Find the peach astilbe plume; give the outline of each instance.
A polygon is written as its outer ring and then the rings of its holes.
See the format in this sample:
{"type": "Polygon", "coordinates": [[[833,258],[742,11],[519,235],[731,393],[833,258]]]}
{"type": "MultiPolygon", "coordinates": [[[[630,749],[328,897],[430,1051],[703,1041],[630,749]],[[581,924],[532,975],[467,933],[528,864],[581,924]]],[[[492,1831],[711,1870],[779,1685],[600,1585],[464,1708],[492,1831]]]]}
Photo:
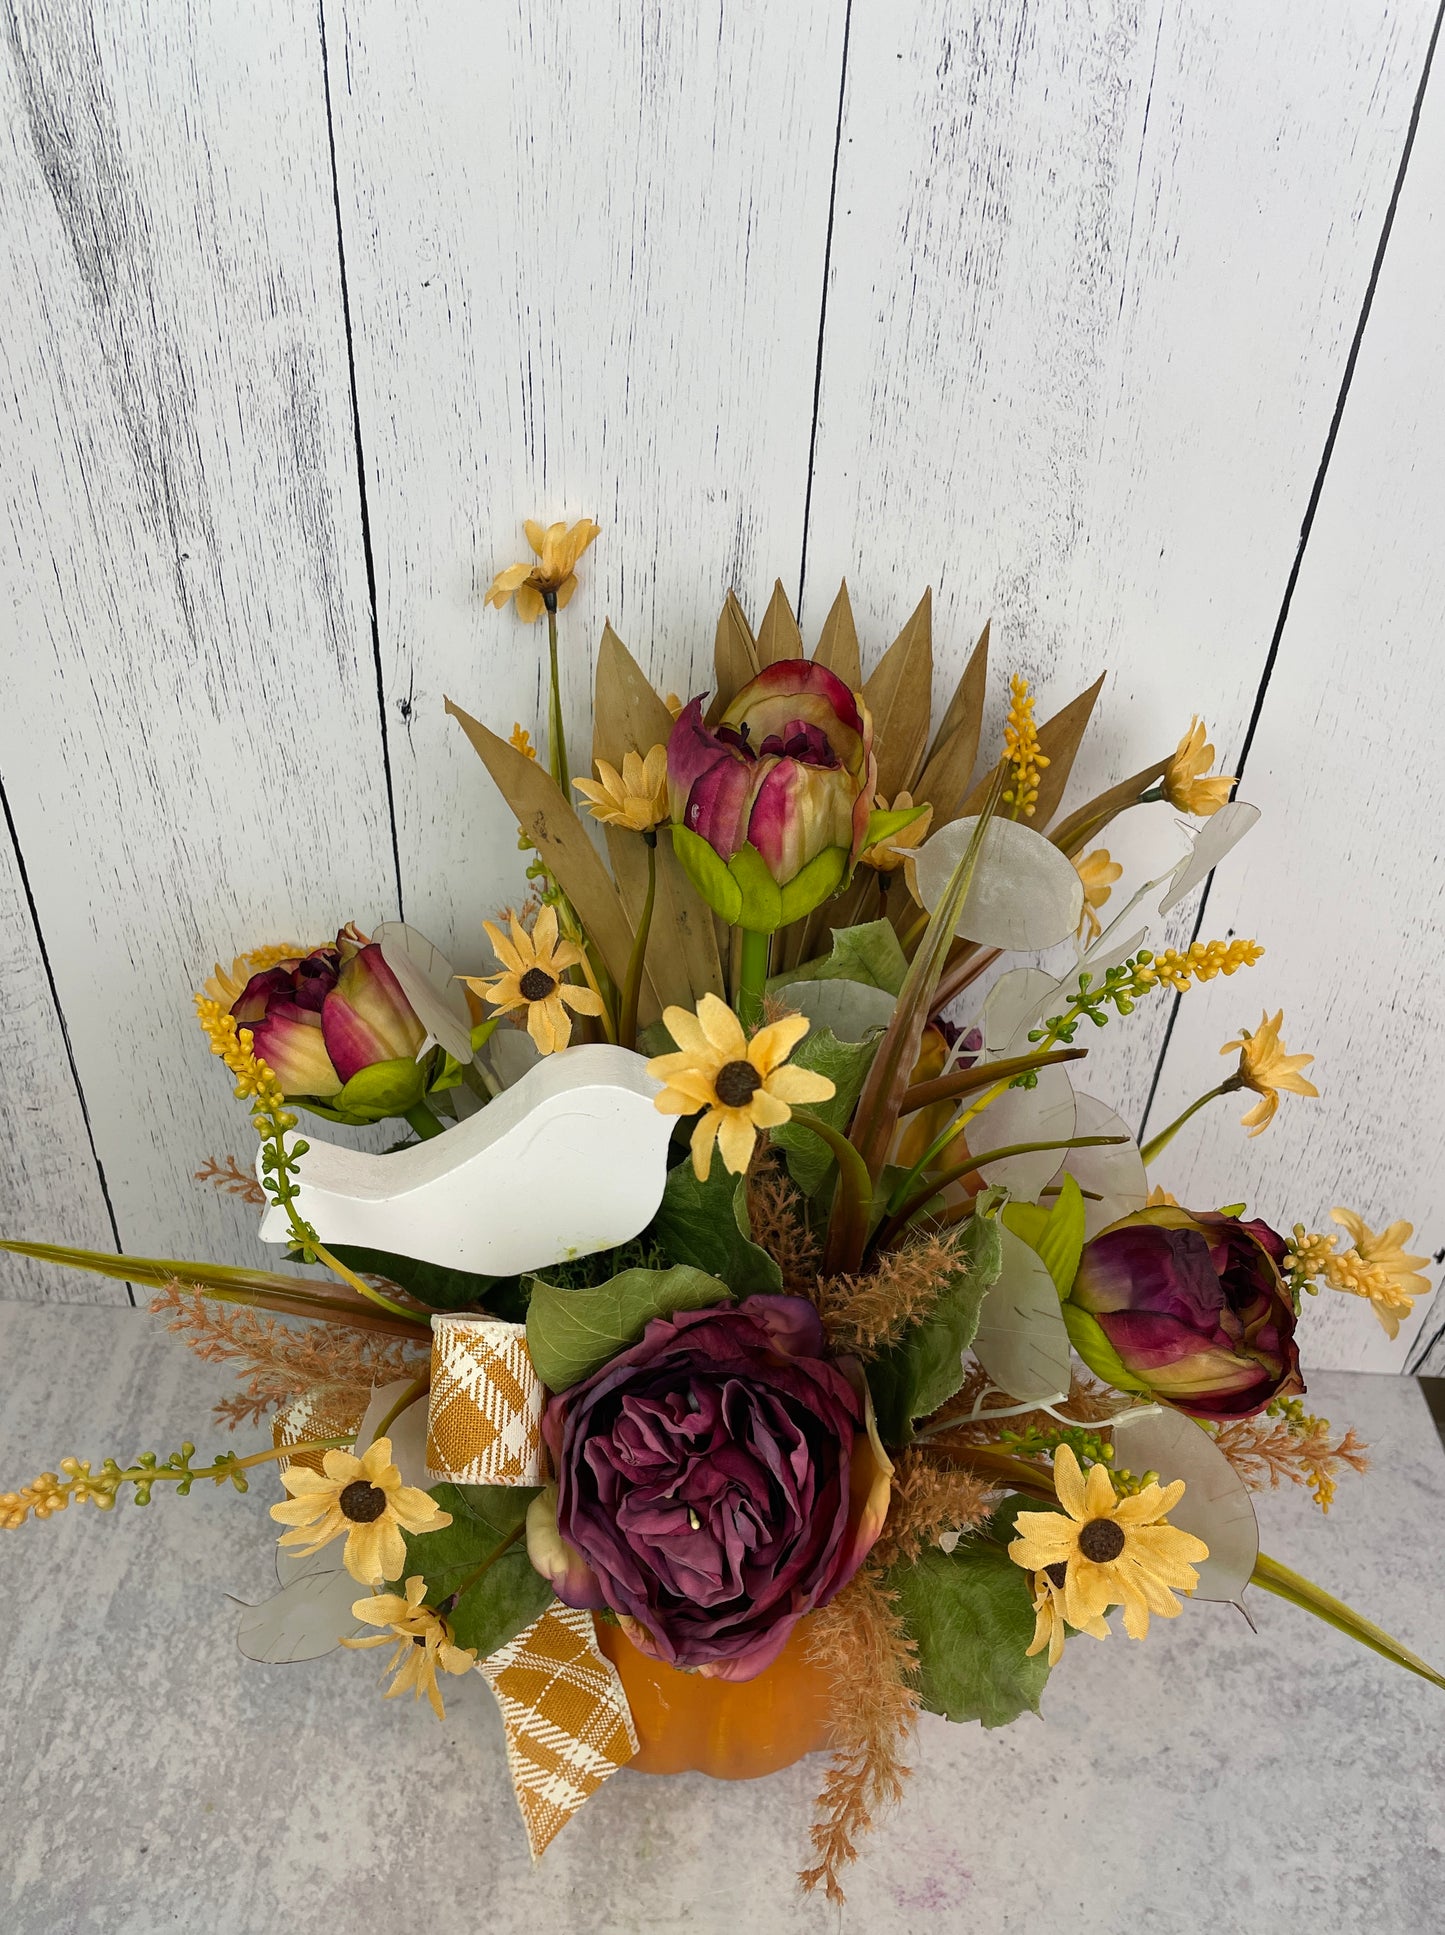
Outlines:
{"type": "Polygon", "coordinates": [[[951,1279],[968,1270],[968,1256],[946,1238],[934,1235],[919,1238],[884,1256],[871,1274],[819,1279],[816,1295],[820,1315],[833,1348],[873,1355],[895,1342],[907,1327],[928,1314],[951,1279]]]}
{"type": "Polygon", "coordinates": [[[1282,1481],[1309,1488],[1322,1512],[1329,1512],[1342,1466],[1363,1474],[1368,1468],[1367,1446],[1351,1428],[1332,1445],[1333,1430],[1328,1419],[1306,1414],[1298,1400],[1285,1404],[1279,1414],[1233,1420],[1219,1427],[1214,1439],[1248,1490],[1278,1489],[1282,1481]]]}
{"type": "Polygon", "coordinates": [[[153,1314],[169,1315],[169,1325],[204,1362],[234,1362],[242,1390],[216,1404],[215,1417],[230,1427],[258,1422],[272,1407],[318,1386],[369,1393],[374,1385],[416,1376],[425,1370],[426,1360],[409,1350],[405,1342],[323,1324],[294,1327],[249,1308],[216,1303],[176,1280],[164,1285],[148,1306],[153,1314]]]}
{"type": "Polygon", "coordinates": [[[944,1537],[972,1530],[987,1519],[996,1493],[990,1483],[972,1472],[943,1463],[918,1446],[895,1454],[891,1504],[885,1527],[873,1555],[876,1565],[885,1569],[896,1562],[914,1563],[926,1548],[938,1545],[944,1537]]]}
{"type": "Polygon", "coordinates": [[[807,1223],[801,1194],[782,1165],[776,1150],[769,1149],[753,1162],[747,1177],[747,1204],[752,1240],[778,1263],[785,1293],[813,1297],[817,1281],[818,1239],[807,1223]]]}
{"type": "Polygon", "coordinates": [[[900,1801],[909,1769],[900,1759],[901,1750],[916,1721],[920,1703],[915,1683],[918,1662],[916,1646],[907,1634],[894,1594],[871,1567],[860,1572],[833,1601],[810,1618],[810,1658],[829,1673],[834,1689],[833,1758],[817,1801],[817,1818],[809,1834],[818,1862],[799,1873],[800,1886],[809,1893],[823,1884],[828,1900],[841,1905],[845,1898],[838,1871],[857,1858],[857,1839],[874,1827],[877,1816],[900,1801]]]}
{"type": "Polygon", "coordinates": [[[209,1183],[248,1204],[259,1206],[267,1201],[265,1191],[255,1176],[242,1170],[233,1154],[222,1158],[208,1157],[194,1174],[194,1180],[209,1183]]]}

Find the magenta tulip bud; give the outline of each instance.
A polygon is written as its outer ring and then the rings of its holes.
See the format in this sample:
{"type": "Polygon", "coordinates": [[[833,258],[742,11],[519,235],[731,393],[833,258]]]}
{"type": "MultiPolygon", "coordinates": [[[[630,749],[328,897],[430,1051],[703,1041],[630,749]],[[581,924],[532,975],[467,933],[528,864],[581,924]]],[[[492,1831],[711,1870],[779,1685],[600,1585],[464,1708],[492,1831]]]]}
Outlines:
{"type": "Polygon", "coordinates": [[[1115,1222],[1086,1244],[1064,1313],[1074,1347],[1092,1370],[1116,1387],[1152,1395],[1199,1419],[1220,1420],[1257,1414],[1274,1398],[1302,1392],[1293,1301],[1279,1266],[1286,1253],[1285,1241],[1263,1222],[1165,1206],[1142,1209],[1115,1222]]]}
{"type": "Polygon", "coordinates": [[[669,797],[674,822],[707,843],[725,864],[746,844],[755,848],[776,884],[784,887],[821,853],[837,849],[850,870],[862,850],[877,780],[870,718],[860,699],[828,668],[800,658],[774,662],[739,691],[713,731],[703,723],[701,699],[692,701],[678,717],[668,744],[669,797]]]}
{"type": "Polygon", "coordinates": [[[335,943],[253,975],[231,1011],[239,1025],[251,1029],[255,1053],[271,1069],[288,1099],[330,1101],[360,1071],[381,1062],[413,1061],[425,1038],[425,1030],[376,946],[350,923],[338,933],[335,943]]]}

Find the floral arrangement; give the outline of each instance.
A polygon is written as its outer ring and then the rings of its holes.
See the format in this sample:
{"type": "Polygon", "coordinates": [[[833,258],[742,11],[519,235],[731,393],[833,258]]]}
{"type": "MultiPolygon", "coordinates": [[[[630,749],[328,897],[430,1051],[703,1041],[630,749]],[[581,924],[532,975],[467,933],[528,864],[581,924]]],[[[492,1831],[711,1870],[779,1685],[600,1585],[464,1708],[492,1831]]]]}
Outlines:
{"type": "Polygon", "coordinates": [[[718,620],[713,691],[682,701],[658,695],[609,625],[599,646],[590,772],[573,771],[558,694],[559,623],[596,524],[526,526],[534,558],[499,573],[487,602],[547,627],[551,694],[541,758],[521,724],[506,739],[447,702],[519,822],[527,897],[485,925],[496,968],[465,976],[402,924],[256,949],[207,981],[196,1010],[261,1138],[255,1178],[230,1157],[200,1174],[263,1208],[262,1238],[287,1245],[290,1270],[240,1269],[13,1242],[7,1248],[152,1284],[153,1305],[204,1359],[234,1363],[242,1388],[219,1409],[230,1426],[272,1418],[273,1448],[196,1465],[194,1448],[98,1468],[72,1458],[0,1501],[6,1527],[65,1510],[280,1469],[278,1593],[242,1616],[241,1650],[271,1662],[388,1646],[389,1689],[443,1706],[443,1679],[478,1669],[502,1708],[510,1768],[535,1854],[618,1766],[748,1776],[829,1749],[804,1885],[835,1897],[860,1835],[901,1794],[908,1737],[920,1710],[995,1727],[1036,1709],[1071,1635],[1139,1640],[1191,1598],[1238,1604],[1250,1586],[1282,1596],[1440,1686],[1445,1680],[1379,1628],[1260,1550],[1252,1494],[1291,1481],[1325,1509],[1365,1447],[1305,1410],[1296,1336],[1304,1296],[1325,1289],[1367,1299],[1390,1334],[1427,1286],[1405,1222],[1377,1231],[1343,1208],[1333,1236],[1296,1221],[1287,1237],[1237,1204],[1185,1209],[1148,1173],[1199,1108],[1247,1092],[1250,1136],[1267,1129],[1283,1096],[1317,1096],[1275,1013],[1224,1045],[1231,1072],[1144,1147],[1084,1081],[1081,1024],[1119,1026],[1137,1006],[1261,961],[1251,938],[1151,951],[1147,936],[1253,825],[1196,717],[1174,750],[1067,813],[1063,796],[1102,681],[1040,725],[1026,680],[1013,677],[1002,751],[979,760],[989,648],[985,629],[935,730],[928,595],[865,681],[846,586],[809,657],[780,584],[755,632],[731,593],[718,620]],[[1120,814],[1171,809],[1184,817],[1178,861],[1105,920],[1124,871],[1099,841],[1120,814]],[[302,1111],[329,1124],[403,1123],[405,1141],[381,1156],[297,1136],[302,1111]]]}

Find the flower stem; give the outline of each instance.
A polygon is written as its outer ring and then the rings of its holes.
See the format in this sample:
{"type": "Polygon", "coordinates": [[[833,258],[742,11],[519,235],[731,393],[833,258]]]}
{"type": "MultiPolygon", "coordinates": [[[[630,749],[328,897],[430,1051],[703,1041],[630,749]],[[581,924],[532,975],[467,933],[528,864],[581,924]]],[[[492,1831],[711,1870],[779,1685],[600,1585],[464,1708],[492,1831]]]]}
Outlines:
{"type": "Polygon", "coordinates": [[[396,1419],[429,1392],[431,1379],[429,1370],[426,1375],[413,1380],[400,1395],[381,1420],[371,1436],[370,1443],[387,1436],[396,1419]]]}
{"type": "Polygon", "coordinates": [[[1167,1147],[1177,1133],[1191,1117],[1211,1101],[1233,1091],[1241,1085],[1236,1077],[1231,1077],[1194,1100],[1175,1120],[1140,1148],[1141,1157],[1146,1166],[1167,1147]]]}
{"type": "Polygon", "coordinates": [[[447,1610],[452,1610],[464,1595],[525,1533],[526,1522],[524,1517],[492,1550],[448,1597],[444,1604],[447,1610]]]}
{"type": "Polygon", "coordinates": [[[1122,1135],[1098,1135],[1055,1140],[1025,1142],[980,1152],[925,1181],[891,1216],[879,1231],[877,1242],[881,1245],[888,1243],[924,1208],[948,1186],[985,1165],[1018,1155],[1039,1152],[1121,1144],[1130,1139],[1122,1135]]]}
{"type": "Polygon", "coordinates": [[[735,999],[735,1009],[745,1029],[752,1029],[761,1022],[763,994],[768,970],[770,935],[742,928],[739,982],[735,999]]]}
{"type": "Polygon", "coordinates": [[[567,756],[560,691],[558,652],[558,632],[555,593],[548,591],[543,594],[547,608],[550,688],[549,695],[548,734],[549,766],[553,778],[565,798],[570,799],[570,773],[567,756]]]}
{"type": "Polygon", "coordinates": [[[1250,1581],[1325,1621],[1393,1662],[1445,1689],[1445,1678],[1382,1629],[1314,1583],[1260,1551],[1250,1581]]]}
{"type": "Polygon", "coordinates": [[[791,1119],[794,1123],[809,1130],[826,1144],[837,1160],[839,1172],[838,1194],[830,1214],[830,1225],[836,1220],[857,1244],[859,1254],[866,1243],[873,1205],[872,1180],[861,1154],[843,1133],[812,1114],[794,1108],[791,1119]]]}
{"type": "Polygon", "coordinates": [[[404,1112],[404,1118],[421,1140],[427,1140],[444,1133],[443,1125],[425,1101],[420,1101],[404,1112]]]}
{"type": "Polygon", "coordinates": [[[638,1007],[647,945],[656,897],[656,858],[657,834],[655,828],[643,834],[647,847],[647,888],[627,966],[618,1029],[618,1043],[627,1048],[634,1048],[636,1044],[638,1007]]]}

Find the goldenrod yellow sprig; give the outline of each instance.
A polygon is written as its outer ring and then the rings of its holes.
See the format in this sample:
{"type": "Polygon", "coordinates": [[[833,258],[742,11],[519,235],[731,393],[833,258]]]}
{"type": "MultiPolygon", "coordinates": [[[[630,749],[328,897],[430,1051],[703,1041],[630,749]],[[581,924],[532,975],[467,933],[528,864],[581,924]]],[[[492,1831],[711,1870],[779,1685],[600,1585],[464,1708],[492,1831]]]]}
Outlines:
{"type": "Polygon", "coordinates": [[[1005,755],[1014,768],[1014,777],[1009,789],[1002,794],[1002,801],[1012,807],[1012,818],[1033,817],[1036,810],[1040,771],[1051,763],[1042,753],[1034,716],[1034,699],[1030,692],[1027,678],[1015,673],[1010,681],[1011,699],[1004,731],[1005,755]]]}
{"type": "Polygon", "coordinates": [[[122,1485],[134,1487],[133,1504],[148,1505],[156,1483],[175,1483],[178,1495],[187,1496],[197,1481],[210,1480],[219,1487],[229,1482],[239,1492],[247,1491],[246,1469],[281,1458],[293,1458],[302,1452],[332,1449],[353,1443],[353,1434],[282,1446],[242,1457],[226,1452],[199,1469],[192,1464],[196,1447],[188,1442],[161,1463],[155,1453],[140,1454],[132,1466],[123,1468],[113,1459],[105,1458],[98,1473],[88,1463],[69,1456],[59,1461],[59,1472],[45,1472],[19,1491],[0,1494],[0,1529],[17,1530],[30,1516],[43,1520],[67,1509],[70,1503],[90,1503],[104,1511],[114,1510],[122,1485]]]}
{"type": "Polygon", "coordinates": [[[1429,1293],[1430,1283],[1422,1271],[1430,1258],[1407,1253],[1403,1247],[1413,1236],[1413,1225],[1402,1219],[1375,1233],[1355,1212],[1338,1206],[1330,1213],[1352,1240],[1343,1251],[1337,1247],[1341,1239],[1330,1233],[1308,1232],[1300,1222],[1295,1225],[1284,1267],[1297,1304],[1301,1290],[1316,1295],[1321,1286],[1369,1300],[1387,1336],[1396,1337],[1402,1320],[1411,1314],[1416,1296],[1429,1293]]]}
{"type": "Polygon", "coordinates": [[[194,998],[198,1018],[213,1053],[222,1060],[235,1079],[237,1099],[250,1101],[252,1120],[262,1144],[261,1181],[271,1203],[285,1212],[302,1262],[322,1264],[357,1294],[399,1316],[414,1315],[358,1276],[322,1245],[315,1230],[297,1211],[299,1159],[310,1147],[303,1139],[288,1145],[285,1137],[297,1126],[297,1116],[286,1108],[284,1095],[273,1071],[255,1054],[252,1029],[239,1027],[234,1016],[215,999],[199,993],[194,998]]]}
{"type": "Polygon", "coordinates": [[[1205,983],[1220,974],[1231,975],[1241,967],[1254,965],[1263,955],[1264,949],[1251,939],[1234,939],[1229,941],[1194,942],[1185,954],[1171,948],[1154,957],[1148,969],[1156,981],[1170,986],[1181,993],[1189,989],[1192,978],[1205,983]]]}

